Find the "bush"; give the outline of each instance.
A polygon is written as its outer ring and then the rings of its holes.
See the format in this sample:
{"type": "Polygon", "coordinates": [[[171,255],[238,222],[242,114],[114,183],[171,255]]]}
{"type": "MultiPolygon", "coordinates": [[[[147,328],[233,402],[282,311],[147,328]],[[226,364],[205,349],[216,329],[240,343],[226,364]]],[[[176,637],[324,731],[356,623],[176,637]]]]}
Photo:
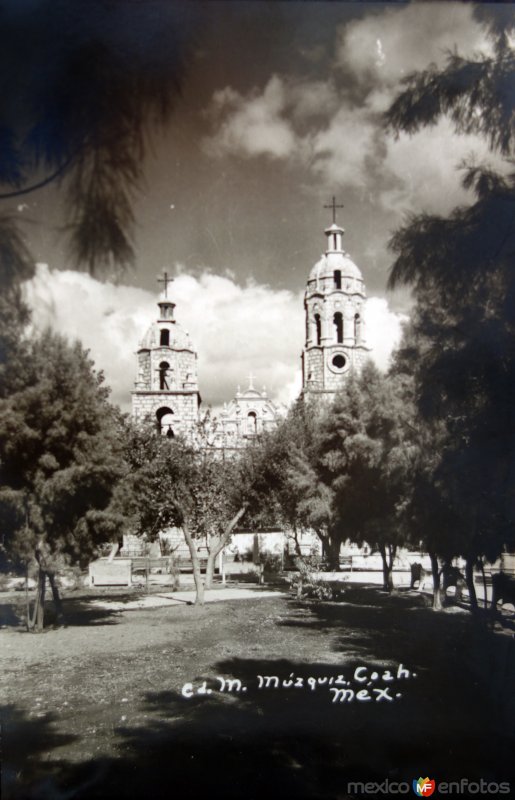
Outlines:
{"type": "Polygon", "coordinates": [[[316,555],[302,558],[298,556],[295,560],[295,566],[299,572],[287,578],[291,588],[299,599],[312,599],[322,601],[338,601],[342,599],[344,595],[344,591],[342,587],[316,577],[316,573],[320,571],[323,565],[323,559],[316,555]]]}

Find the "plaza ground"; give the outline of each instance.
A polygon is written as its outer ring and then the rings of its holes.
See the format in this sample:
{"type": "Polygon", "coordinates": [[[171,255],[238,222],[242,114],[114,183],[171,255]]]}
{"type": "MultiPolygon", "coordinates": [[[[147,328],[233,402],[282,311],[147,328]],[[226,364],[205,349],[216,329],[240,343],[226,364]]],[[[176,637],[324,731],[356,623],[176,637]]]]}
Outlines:
{"type": "Polygon", "coordinates": [[[0,635],[0,678],[2,686],[2,797],[26,800],[57,798],[169,798],[174,796],[229,798],[346,798],[348,781],[408,780],[428,775],[438,781],[464,779],[515,780],[512,755],[515,742],[515,649],[511,616],[506,614],[503,630],[495,631],[474,622],[466,611],[432,612],[424,596],[404,589],[389,597],[376,586],[348,586],[344,603],[300,603],[286,593],[245,586],[244,597],[222,595],[200,609],[179,598],[176,604],[134,608],[135,592],[73,592],[67,600],[68,626],[35,635],[25,633],[21,624],[23,598],[10,596],[0,601],[4,625],[0,635]],[[368,686],[371,699],[361,702],[349,693],[338,695],[334,683],[341,675],[356,692],[368,686]],[[394,681],[383,681],[386,668],[394,681]]]}

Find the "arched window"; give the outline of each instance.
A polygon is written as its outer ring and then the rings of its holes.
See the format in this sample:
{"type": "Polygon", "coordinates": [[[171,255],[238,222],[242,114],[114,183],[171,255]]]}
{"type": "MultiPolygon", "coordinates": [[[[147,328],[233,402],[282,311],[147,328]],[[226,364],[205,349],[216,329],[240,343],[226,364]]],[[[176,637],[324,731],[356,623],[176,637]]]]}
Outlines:
{"type": "Polygon", "coordinates": [[[356,312],[354,319],[354,332],[356,342],[361,340],[361,328],[362,324],[360,314],[356,312]]]}
{"type": "Polygon", "coordinates": [[[316,344],[319,345],[321,344],[321,319],[319,314],[318,313],[314,315],[315,324],[316,336],[316,344]]]}
{"type": "Polygon", "coordinates": [[[334,322],[336,338],[336,343],[343,343],[343,318],[341,312],[336,312],[334,315],[334,322]]]}
{"type": "Polygon", "coordinates": [[[167,329],[162,328],[160,334],[160,346],[164,346],[168,347],[170,342],[170,331],[167,329]]]}
{"type": "Polygon", "coordinates": [[[341,279],[341,270],[335,270],[334,273],[334,280],[335,288],[339,290],[340,290],[342,286],[341,279]]]}
{"type": "Polygon", "coordinates": [[[161,407],[156,411],[157,429],[159,434],[172,438],[174,437],[174,433],[172,425],[173,423],[173,410],[168,407],[161,407]]]}
{"type": "Polygon", "coordinates": [[[159,364],[159,386],[160,390],[169,390],[169,387],[167,379],[167,375],[170,369],[169,362],[164,361],[159,364]]]}
{"type": "Polygon", "coordinates": [[[257,417],[256,412],[252,411],[248,413],[247,422],[247,432],[249,435],[253,435],[257,434],[257,417]]]}

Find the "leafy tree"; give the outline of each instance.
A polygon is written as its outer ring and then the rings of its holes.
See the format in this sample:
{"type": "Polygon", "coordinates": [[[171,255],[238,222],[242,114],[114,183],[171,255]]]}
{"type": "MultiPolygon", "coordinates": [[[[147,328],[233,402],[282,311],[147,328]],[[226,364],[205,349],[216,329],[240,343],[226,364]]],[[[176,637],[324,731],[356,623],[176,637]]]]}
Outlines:
{"type": "Polygon", "coordinates": [[[243,468],[247,474],[250,501],[249,514],[254,524],[263,526],[280,523],[292,538],[296,554],[301,555],[299,535],[302,531],[310,528],[317,531],[322,540],[327,530],[315,508],[321,499],[317,498],[316,480],[311,473],[313,460],[315,456],[319,416],[318,410],[300,399],[293,406],[286,417],[275,430],[265,434],[260,438],[259,446],[246,449],[242,460],[243,468]]]}
{"type": "Polygon", "coordinates": [[[332,523],[334,539],[340,543],[348,538],[361,544],[366,541],[382,555],[384,587],[389,592],[392,588],[392,570],[397,548],[406,540],[406,531],[403,522],[403,510],[413,457],[411,440],[413,425],[413,408],[408,387],[399,379],[383,376],[371,362],[363,368],[361,375],[351,377],[336,397],[330,413],[322,424],[318,470],[321,481],[332,491],[332,523]]]}
{"type": "MultiPolygon", "coordinates": [[[[390,285],[412,285],[417,303],[412,321],[417,351],[415,374],[417,404],[422,416],[432,424],[445,424],[439,463],[434,466],[434,478],[447,521],[445,528],[453,543],[439,548],[466,556],[467,581],[473,609],[477,607],[473,578],[474,565],[484,556],[492,561],[512,538],[514,514],[513,469],[515,450],[514,400],[515,350],[515,274],[512,267],[515,248],[515,176],[495,174],[487,165],[464,164],[464,185],[473,191],[475,198],[470,206],[456,209],[446,218],[424,214],[412,216],[390,241],[396,257],[391,273],[390,285]]],[[[513,87],[515,61],[507,27],[490,30],[493,46],[493,55],[465,59],[453,52],[442,70],[433,67],[409,77],[406,86],[387,113],[387,122],[395,130],[413,132],[436,121],[444,113],[453,120],[457,131],[483,134],[492,149],[509,158],[513,152],[515,117],[513,87]]]]}
{"type": "Polygon", "coordinates": [[[196,604],[204,604],[204,588],[210,588],[216,558],[229,541],[234,529],[246,511],[248,503],[239,463],[233,460],[223,461],[210,451],[196,449],[178,438],[171,440],[157,435],[153,426],[138,426],[129,424],[125,453],[129,464],[129,472],[117,491],[115,506],[125,513],[135,533],[144,534],[152,540],[162,530],[173,525],[181,528],[190,552],[196,589],[196,604]],[[200,542],[205,542],[208,552],[205,581],[202,577],[197,549],[200,542]]]}
{"type": "MultiPolygon", "coordinates": [[[[150,4],[129,2],[113,3],[91,0],[85,13],[84,5],[74,0],[39,0],[24,6],[14,2],[4,2],[0,10],[0,72],[2,80],[0,123],[0,183],[5,187],[0,198],[7,201],[54,183],[65,193],[66,222],[76,263],[93,271],[100,267],[125,266],[132,258],[133,197],[142,180],[142,163],[155,127],[168,122],[177,96],[184,63],[192,37],[196,13],[192,5],[173,3],[150,4]]],[[[7,242],[12,253],[16,253],[16,240],[7,242]]]]}
{"type": "Polygon", "coordinates": [[[114,486],[123,471],[117,426],[117,414],[107,402],[108,391],[103,385],[103,375],[94,372],[92,363],[79,343],[71,346],[62,338],[48,331],[41,338],[25,342],[16,361],[12,360],[9,366],[17,375],[15,388],[0,400],[0,516],[2,520],[1,557],[27,566],[32,557],[39,563],[38,598],[34,615],[36,627],[43,628],[45,584],[48,576],[57,605],[59,597],[54,578],[55,572],[63,562],[84,564],[90,557],[99,543],[111,539],[124,520],[120,517],[113,517],[108,510],[114,486]]]}

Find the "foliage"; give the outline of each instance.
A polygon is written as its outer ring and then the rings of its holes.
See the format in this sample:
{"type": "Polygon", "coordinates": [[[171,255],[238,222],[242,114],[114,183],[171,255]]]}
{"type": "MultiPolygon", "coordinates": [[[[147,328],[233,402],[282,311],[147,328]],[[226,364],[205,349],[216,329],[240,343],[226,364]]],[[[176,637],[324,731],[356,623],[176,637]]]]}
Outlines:
{"type": "Polygon", "coordinates": [[[125,509],[135,533],[144,534],[150,539],[154,539],[163,528],[174,526],[181,526],[186,520],[194,538],[207,539],[220,536],[228,521],[242,503],[241,484],[237,479],[238,464],[229,460],[221,461],[209,452],[197,450],[179,438],[172,440],[156,435],[154,425],[140,425],[127,420],[125,424],[125,436],[124,453],[129,465],[129,470],[125,480],[117,490],[116,503],[121,510],[125,509]]]}
{"type": "Polygon", "coordinates": [[[118,442],[116,414],[107,401],[108,390],[104,387],[102,375],[94,372],[92,363],[79,344],[71,346],[62,338],[47,331],[42,338],[26,342],[19,352],[19,358],[9,366],[18,376],[18,387],[0,401],[0,516],[2,523],[1,551],[5,556],[25,561],[34,556],[35,549],[43,544],[54,559],[64,555],[74,562],[83,562],[94,552],[96,545],[117,532],[123,519],[111,515],[108,510],[114,484],[123,470],[118,442]]]}
{"type": "MultiPolygon", "coordinates": [[[[193,9],[174,3],[160,3],[159,14],[145,3],[106,3],[101,0],[91,0],[86,14],[81,3],[68,0],[41,0],[21,7],[15,3],[4,3],[0,13],[0,72],[4,77],[2,84],[2,115],[0,129],[0,182],[6,187],[0,200],[26,194],[54,182],[65,190],[68,229],[76,262],[92,271],[103,266],[125,266],[132,258],[133,196],[142,179],[142,165],[154,128],[168,121],[177,95],[195,15],[193,9]]],[[[16,253],[15,241],[10,242],[10,251],[16,253]]]]}
{"type": "Polygon", "coordinates": [[[312,555],[313,556],[297,557],[295,560],[295,566],[298,572],[287,577],[288,582],[291,588],[295,593],[298,599],[309,599],[321,601],[338,601],[343,599],[344,595],[344,591],[341,585],[336,584],[317,577],[317,573],[323,572],[324,562],[321,557],[312,555]]]}
{"type": "Polygon", "coordinates": [[[387,122],[394,130],[412,133],[435,122],[441,115],[448,115],[453,122],[458,133],[474,133],[484,137],[492,150],[497,150],[504,155],[510,155],[513,151],[515,139],[515,99],[513,88],[515,77],[515,60],[509,37],[514,25],[512,16],[504,19],[505,27],[496,30],[489,28],[495,51],[491,55],[479,54],[472,58],[464,58],[454,51],[448,54],[446,65],[441,70],[434,65],[423,71],[411,74],[405,79],[406,87],[393,102],[386,115],[387,122]]]}
{"type": "Polygon", "coordinates": [[[403,510],[414,453],[412,444],[413,408],[409,383],[393,376],[384,376],[370,363],[365,365],[359,377],[352,375],[336,397],[330,413],[325,419],[321,428],[318,472],[321,480],[332,492],[332,522],[335,538],[340,542],[350,539],[361,544],[365,541],[381,552],[386,569],[387,550],[390,557],[385,583],[389,580],[396,548],[406,540],[403,510]]]}
{"type": "MultiPolygon", "coordinates": [[[[488,165],[465,165],[464,185],[475,193],[471,205],[456,209],[446,218],[424,214],[413,216],[394,235],[390,244],[396,256],[389,285],[412,285],[417,303],[401,360],[412,365],[415,382],[415,399],[427,432],[421,432],[420,463],[415,475],[411,509],[422,524],[425,539],[444,559],[459,553],[467,558],[470,591],[474,592],[470,579],[473,563],[483,555],[492,561],[513,537],[515,498],[513,487],[513,467],[515,451],[515,274],[513,270],[515,202],[515,174],[496,175],[488,165]]],[[[411,132],[437,121],[442,114],[450,116],[458,133],[469,132],[484,136],[492,150],[510,158],[513,154],[515,109],[513,90],[515,58],[509,35],[513,19],[502,28],[490,28],[493,54],[466,59],[452,53],[443,69],[432,68],[407,78],[407,85],[387,112],[387,121],[395,130],[411,132]]]]}

